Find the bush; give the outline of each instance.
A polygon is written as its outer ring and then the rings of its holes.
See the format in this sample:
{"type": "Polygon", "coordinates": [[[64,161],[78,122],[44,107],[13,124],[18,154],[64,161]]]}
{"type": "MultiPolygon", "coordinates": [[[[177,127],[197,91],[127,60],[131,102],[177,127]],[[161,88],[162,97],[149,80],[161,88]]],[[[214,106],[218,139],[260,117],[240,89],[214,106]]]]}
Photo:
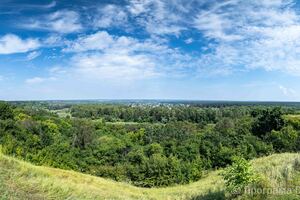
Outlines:
{"type": "Polygon", "coordinates": [[[238,194],[242,192],[248,186],[257,182],[258,181],[258,177],[254,172],[251,166],[248,161],[243,158],[238,157],[234,157],[236,158],[233,158],[233,164],[225,170],[222,174],[223,178],[224,178],[227,191],[231,194],[238,194]]]}
{"type": "Polygon", "coordinates": [[[4,102],[0,102],[0,120],[12,119],[14,117],[12,108],[11,107],[11,106],[4,102]]]}

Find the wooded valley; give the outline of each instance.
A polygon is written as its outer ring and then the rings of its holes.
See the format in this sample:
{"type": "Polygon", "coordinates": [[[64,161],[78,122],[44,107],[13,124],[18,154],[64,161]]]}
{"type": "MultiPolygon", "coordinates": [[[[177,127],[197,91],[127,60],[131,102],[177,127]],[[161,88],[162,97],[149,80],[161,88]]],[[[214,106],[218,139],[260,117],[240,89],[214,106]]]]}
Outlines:
{"type": "Polygon", "coordinates": [[[92,103],[86,104],[63,104],[28,102],[9,103],[1,102],[0,107],[0,138],[1,152],[8,155],[39,165],[71,170],[133,184],[142,187],[162,187],[189,183],[199,180],[210,171],[231,165],[236,157],[248,160],[276,153],[287,152],[296,152],[300,150],[300,115],[297,107],[290,106],[258,105],[254,106],[240,105],[204,105],[206,106],[179,104],[99,104],[92,103]]]}

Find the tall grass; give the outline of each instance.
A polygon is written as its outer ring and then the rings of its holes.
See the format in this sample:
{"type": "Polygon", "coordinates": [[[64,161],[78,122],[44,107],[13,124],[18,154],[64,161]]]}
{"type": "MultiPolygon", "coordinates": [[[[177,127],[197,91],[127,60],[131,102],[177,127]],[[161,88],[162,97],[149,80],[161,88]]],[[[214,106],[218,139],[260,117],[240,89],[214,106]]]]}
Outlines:
{"type": "MultiPolygon", "coordinates": [[[[157,200],[161,199],[166,200],[173,200],[188,199],[192,200],[219,199],[225,199],[224,188],[224,183],[220,175],[220,170],[208,173],[204,178],[197,182],[186,185],[163,188],[139,188],[126,183],[122,183],[88,175],[81,174],[76,172],[57,169],[32,165],[28,163],[0,154],[0,199],[20,199],[24,200],[29,199],[37,200],[46,199],[60,200],[64,199],[77,200],[83,199],[98,200],[113,200],[124,199],[128,200],[139,199],[146,200],[150,199],[157,200]]],[[[254,168],[264,179],[267,186],[277,187],[282,184],[296,184],[300,183],[300,176],[297,176],[300,165],[300,158],[299,154],[276,154],[271,156],[254,160],[252,164],[254,168]]],[[[242,196],[238,198],[251,199],[249,196],[242,196]]]]}

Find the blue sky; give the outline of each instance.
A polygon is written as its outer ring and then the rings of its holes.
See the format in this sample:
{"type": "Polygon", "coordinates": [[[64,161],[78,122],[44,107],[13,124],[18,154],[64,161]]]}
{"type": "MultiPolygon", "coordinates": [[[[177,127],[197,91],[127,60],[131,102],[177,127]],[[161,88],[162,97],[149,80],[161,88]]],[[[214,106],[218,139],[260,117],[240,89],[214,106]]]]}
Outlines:
{"type": "Polygon", "coordinates": [[[71,1],[63,0],[58,1],[46,0],[41,1],[25,0],[1,0],[0,9],[0,99],[9,100],[79,99],[176,99],[223,100],[300,101],[300,3],[295,0],[166,0],[105,0],[93,1],[75,0],[71,1]]]}

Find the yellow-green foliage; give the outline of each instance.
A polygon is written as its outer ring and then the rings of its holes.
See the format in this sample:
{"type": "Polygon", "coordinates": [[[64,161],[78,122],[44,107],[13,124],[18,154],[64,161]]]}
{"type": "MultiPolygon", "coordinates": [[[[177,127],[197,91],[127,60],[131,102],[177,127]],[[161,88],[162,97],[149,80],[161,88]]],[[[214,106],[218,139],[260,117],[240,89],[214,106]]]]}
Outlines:
{"type": "MultiPolygon", "coordinates": [[[[115,199],[163,199],[191,199],[195,200],[208,199],[223,199],[224,183],[220,175],[220,170],[208,173],[200,181],[187,185],[164,188],[139,188],[126,183],[121,183],[101,178],[70,171],[63,170],[45,167],[35,166],[25,162],[0,154],[0,199],[20,199],[24,200],[29,199],[53,199],[57,200],[62,199],[102,199],[112,200],[115,199]]],[[[267,187],[276,187],[284,183],[298,185],[300,181],[297,170],[300,166],[300,154],[284,153],[286,154],[276,154],[266,157],[257,159],[251,162],[254,168],[263,178],[267,187]]],[[[246,195],[244,198],[247,199],[246,195]]]]}
{"type": "Polygon", "coordinates": [[[285,115],[284,118],[287,123],[291,124],[294,128],[299,129],[300,129],[300,115],[298,114],[294,114],[296,115],[288,114],[290,115],[285,115]]]}

